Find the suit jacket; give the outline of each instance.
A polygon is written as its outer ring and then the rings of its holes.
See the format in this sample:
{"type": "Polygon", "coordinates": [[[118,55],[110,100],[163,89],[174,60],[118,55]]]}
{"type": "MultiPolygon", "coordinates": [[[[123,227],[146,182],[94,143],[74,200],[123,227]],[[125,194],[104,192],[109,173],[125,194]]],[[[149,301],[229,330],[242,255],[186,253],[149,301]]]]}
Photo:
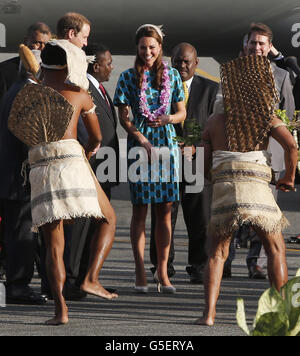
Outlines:
{"type": "MultiPolygon", "coordinates": [[[[186,127],[186,123],[190,120],[194,120],[201,125],[202,131],[204,130],[207,121],[210,115],[212,114],[215,100],[219,85],[215,82],[203,77],[197,76],[199,75],[194,75],[191,85],[187,106],[187,114],[183,128],[181,123],[175,125],[176,134],[179,136],[186,137],[188,134],[186,127]]],[[[192,161],[192,165],[193,175],[196,171],[196,164],[195,159],[192,161]]],[[[197,146],[200,142],[196,144],[197,146]]]]}
{"type": "MultiPolygon", "coordinates": [[[[116,154],[117,162],[117,181],[119,176],[118,172],[119,162],[119,143],[116,130],[117,130],[117,118],[114,106],[108,92],[107,95],[110,104],[110,108],[95,86],[94,86],[90,80],[89,90],[96,106],[96,112],[101,130],[102,136],[102,140],[101,147],[109,147],[113,148],[116,154]]],[[[88,134],[86,130],[83,122],[81,117],[78,124],[78,140],[84,147],[87,143],[88,139],[88,134]]],[[[97,168],[101,163],[107,159],[98,159],[96,155],[91,158],[90,163],[95,173],[97,168]]],[[[110,186],[116,185],[118,183],[111,182],[110,186]]]]}
{"type": "MultiPolygon", "coordinates": [[[[185,121],[186,124],[190,119],[195,119],[197,123],[201,125],[203,131],[204,130],[208,117],[212,114],[213,110],[214,103],[218,89],[218,84],[206,78],[195,75],[192,81],[187,106],[187,115],[185,121]]],[[[183,129],[181,124],[177,124],[175,127],[177,135],[185,137],[187,134],[187,132],[184,125],[183,129]]]]}
{"type": "MultiPolygon", "coordinates": [[[[289,74],[286,70],[280,68],[273,63],[272,64],[273,73],[275,81],[275,85],[280,97],[279,109],[286,110],[286,113],[289,118],[292,119],[294,114],[295,106],[293,91],[290,79],[289,74]]],[[[272,170],[279,172],[285,169],[284,158],[284,151],[281,145],[271,137],[270,138],[268,152],[272,154],[271,160],[272,170]]]]}
{"type": "Polygon", "coordinates": [[[17,80],[18,76],[20,61],[20,57],[15,57],[13,58],[0,63],[0,99],[4,96],[14,82],[17,80]]]}
{"type": "Polygon", "coordinates": [[[1,169],[0,180],[0,199],[19,200],[26,200],[30,199],[30,186],[29,181],[24,187],[23,185],[24,179],[21,174],[23,162],[28,158],[28,147],[15,137],[9,130],[7,126],[9,115],[13,101],[18,92],[23,88],[27,81],[26,79],[20,79],[14,83],[4,97],[2,98],[0,106],[0,165],[1,169]]]}

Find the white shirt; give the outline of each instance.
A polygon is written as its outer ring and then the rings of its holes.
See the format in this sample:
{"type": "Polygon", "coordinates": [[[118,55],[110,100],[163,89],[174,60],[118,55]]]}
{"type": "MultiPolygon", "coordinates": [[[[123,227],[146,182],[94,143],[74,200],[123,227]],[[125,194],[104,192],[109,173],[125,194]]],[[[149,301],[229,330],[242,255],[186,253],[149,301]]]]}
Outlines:
{"type": "Polygon", "coordinates": [[[191,86],[194,76],[193,77],[186,81],[185,82],[186,85],[189,93],[190,95],[191,86]]]}
{"type": "Polygon", "coordinates": [[[92,83],[98,91],[103,99],[106,100],[103,95],[103,94],[99,88],[100,83],[99,83],[97,79],[91,75],[92,74],[87,73],[87,77],[92,83]]]}

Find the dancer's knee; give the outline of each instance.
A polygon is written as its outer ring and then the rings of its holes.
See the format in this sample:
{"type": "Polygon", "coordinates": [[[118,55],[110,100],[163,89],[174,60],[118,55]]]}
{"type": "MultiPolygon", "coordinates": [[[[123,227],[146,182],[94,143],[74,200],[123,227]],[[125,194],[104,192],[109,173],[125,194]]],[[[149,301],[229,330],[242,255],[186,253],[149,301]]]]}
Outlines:
{"type": "Polygon", "coordinates": [[[271,234],[267,233],[263,233],[261,236],[262,238],[262,242],[264,246],[266,253],[268,257],[272,257],[280,255],[285,255],[286,251],[285,243],[283,238],[282,233],[277,233],[271,234]]]}
{"type": "Polygon", "coordinates": [[[210,258],[225,261],[227,260],[229,254],[229,250],[230,242],[231,241],[230,237],[226,238],[222,236],[223,237],[214,237],[209,239],[208,244],[208,254],[210,258]]]}
{"type": "Polygon", "coordinates": [[[117,220],[117,218],[114,210],[111,206],[111,209],[106,213],[105,217],[106,221],[109,225],[112,228],[110,229],[116,230],[117,220]]]}

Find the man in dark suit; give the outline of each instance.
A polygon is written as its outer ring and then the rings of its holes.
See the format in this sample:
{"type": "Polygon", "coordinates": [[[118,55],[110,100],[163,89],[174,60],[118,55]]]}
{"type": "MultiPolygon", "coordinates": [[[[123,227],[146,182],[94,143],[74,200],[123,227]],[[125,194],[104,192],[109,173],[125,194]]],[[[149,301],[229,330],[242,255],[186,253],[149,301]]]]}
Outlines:
{"type": "MultiPolygon", "coordinates": [[[[14,201],[16,205],[18,201],[23,202],[27,200],[29,195],[24,195],[24,189],[22,188],[20,164],[27,158],[27,151],[20,150],[20,145],[7,129],[8,108],[10,108],[11,102],[14,97],[26,82],[26,76],[20,62],[20,57],[15,57],[6,61],[0,63],[0,100],[3,112],[1,115],[1,125],[4,125],[1,131],[1,147],[6,147],[1,152],[1,167],[5,167],[2,172],[1,179],[0,213],[3,220],[1,225],[5,225],[5,216],[8,216],[12,225],[9,227],[13,228],[13,225],[18,223],[12,219],[19,219],[19,232],[14,232],[15,239],[5,242],[10,244],[12,251],[21,251],[17,248],[13,247],[13,243],[18,243],[16,240],[26,238],[26,232],[23,237],[22,226],[24,222],[25,226],[27,217],[20,211],[16,208],[13,212],[5,211],[8,203],[14,201]],[[17,83],[15,87],[5,99],[5,95],[16,81],[17,83]],[[4,174],[4,169],[10,173],[4,174]],[[12,145],[9,150],[8,145],[12,145]],[[6,146],[5,142],[9,142],[6,146]]],[[[25,37],[24,42],[30,49],[40,52],[51,37],[51,30],[47,25],[41,22],[37,22],[30,26],[25,37]]],[[[30,265],[29,270],[27,267],[23,268],[23,273],[17,278],[23,278],[27,273],[26,281],[31,280],[30,276],[31,272],[31,262],[27,262],[26,267],[30,265]]],[[[22,301],[29,294],[21,288],[18,292],[18,297],[13,299],[22,301]]],[[[5,265],[5,252],[2,251],[0,264],[5,265]]],[[[21,268],[24,258],[18,259],[17,268],[21,268]]],[[[7,266],[10,270],[10,263],[14,258],[11,254],[7,266]]],[[[2,235],[12,236],[7,230],[8,226],[2,235]]],[[[12,281],[14,278],[8,270],[8,278],[12,281]]],[[[29,232],[28,238],[33,235],[29,232]]],[[[2,240],[3,245],[4,247],[6,243],[2,240]]],[[[18,246],[22,245],[20,241],[18,246]]],[[[30,255],[28,260],[31,260],[30,255]]],[[[6,294],[9,295],[9,290],[6,294]]],[[[19,208],[21,209],[21,202],[19,208]]]]}
{"type": "Polygon", "coordinates": [[[24,164],[28,156],[28,147],[20,141],[9,131],[7,126],[10,110],[14,99],[17,94],[24,86],[30,80],[25,72],[21,70],[21,77],[11,87],[2,100],[0,106],[0,164],[1,168],[0,183],[0,198],[3,209],[4,233],[4,237],[6,249],[6,303],[29,304],[44,304],[48,300],[43,296],[35,292],[29,287],[34,271],[35,254],[37,242],[37,235],[32,233],[31,229],[32,227],[30,193],[30,184],[25,178],[29,173],[24,164]]]}
{"type": "MultiPolygon", "coordinates": [[[[20,63],[20,57],[15,57],[0,63],[0,100],[8,90],[12,84],[16,81],[21,68],[20,63]]],[[[26,36],[23,43],[33,50],[37,50],[41,51],[44,47],[46,43],[50,40],[51,36],[51,31],[49,27],[43,23],[39,22],[32,25],[28,28],[26,36]]]]}
{"type": "MultiPolygon", "coordinates": [[[[116,131],[117,129],[117,118],[114,106],[108,93],[102,83],[109,81],[110,75],[113,69],[111,53],[107,47],[101,44],[93,44],[86,47],[85,50],[87,56],[95,56],[95,62],[90,64],[88,68],[88,73],[87,75],[90,83],[89,90],[96,106],[96,112],[100,125],[103,138],[102,141],[101,147],[113,149],[116,155],[116,177],[111,177],[111,181],[102,181],[100,178],[100,183],[102,187],[109,199],[111,198],[111,188],[117,184],[119,160],[119,143],[116,131]]],[[[90,162],[96,174],[97,167],[106,160],[103,158],[101,159],[96,157],[90,162]]],[[[79,135],[82,131],[78,129],[79,135]]]]}
{"type": "MultiPolygon", "coordinates": [[[[204,129],[207,119],[212,112],[215,99],[218,89],[218,84],[208,79],[199,76],[195,74],[198,64],[197,51],[190,43],[181,43],[174,48],[172,54],[172,66],[178,70],[182,79],[184,85],[186,100],[187,116],[184,125],[179,124],[175,127],[178,136],[186,137],[189,134],[188,123],[193,121],[200,125],[204,129]]],[[[209,191],[209,185],[205,187],[203,191],[199,193],[187,193],[185,188],[189,183],[183,181],[181,185],[181,202],[189,239],[188,252],[188,264],[186,269],[190,277],[191,283],[202,283],[203,277],[203,267],[206,261],[206,253],[205,249],[206,239],[206,226],[208,221],[210,196],[209,191]]],[[[175,271],[173,265],[174,255],[175,255],[173,238],[176,222],[179,203],[175,202],[172,208],[172,242],[168,266],[168,275],[174,275],[175,271]]],[[[151,232],[150,258],[153,265],[156,266],[156,249],[154,239],[151,232]]],[[[152,213],[152,223],[151,230],[154,231],[154,226],[155,222],[152,213]]],[[[196,151],[196,147],[192,145],[192,154],[194,155],[196,151]]],[[[195,159],[193,159],[193,168],[195,168],[195,159]]],[[[153,267],[151,272],[155,271],[155,267],[153,267]]]]}
{"type": "MultiPolygon", "coordinates": [[[[116,168],[119,166],[119,143],[117,135],[117,117],[110,96],[101,83],[108,81],[113,68],[112,63],[112,57],[108,48],[101,44],[91,44],[84,48],[87,56],[95,56],[94,62],[89,64],[87,75],[90,83],[89,91],[96,106],[96,112],[99,122],[102,134],[102,139],[101,148],[110,148],[115,152],[116,158],[116,168]]],[[[79,219],[76,223],[69,227],[72,231],[69,261],[67,270],[70,284],[75,281],[75,285],[79,287],[85,275],[89,256],[90,241],[95,229],[95,224],[90,219],[79,219]]],[[[116,171],[116,176],[107,181],[102,181],[98,173],[97,177],[102,188],[110,201],[111,195],[111,188],[117,184],[118,176],[118,168],[116,171]]],[[[78,125],[78,140],[84,147],[88,137],[85,127],[80,119],[78,125]]],[[[90,162],[93,170],[97,175],[97,169],[107,158],[99,158],[100,149],[97,155],[92,158],[90,162]]]]}

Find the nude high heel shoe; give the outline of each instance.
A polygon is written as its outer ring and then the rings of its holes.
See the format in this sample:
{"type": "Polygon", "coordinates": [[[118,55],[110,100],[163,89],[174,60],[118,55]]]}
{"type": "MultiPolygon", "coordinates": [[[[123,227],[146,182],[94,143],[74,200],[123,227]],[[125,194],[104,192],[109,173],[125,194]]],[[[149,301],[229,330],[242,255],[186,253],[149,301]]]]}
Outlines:
{"type": "Polygon", "coordinates": [[[157,285],[157,287],[158,293],[169,294],[175,294],[176,292],[176,288],[172,286],[163,286],[159,280],[157,273],[157,270],[154,275],[154,279],[157,285]]]}
{"type": "Polygon", "coordinates": [[[140,294],[147,294],[149,289],[148,290],[148,286],[135,286],[134,288],[137,293],[140,294]]]}

